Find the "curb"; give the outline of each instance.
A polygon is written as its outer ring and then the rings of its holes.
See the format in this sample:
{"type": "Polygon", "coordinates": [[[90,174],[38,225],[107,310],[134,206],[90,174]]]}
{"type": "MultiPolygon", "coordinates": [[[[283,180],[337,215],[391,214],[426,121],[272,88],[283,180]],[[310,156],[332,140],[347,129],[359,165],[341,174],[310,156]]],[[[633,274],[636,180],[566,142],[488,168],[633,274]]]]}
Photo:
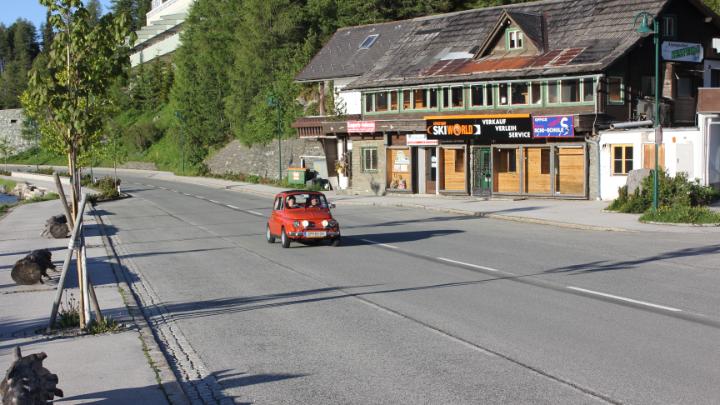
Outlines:
{"type": "Polygon", "coordinates": [[[121,295],[131,317],[137,328],[141,342],[150,366],[155,373],[159,387],[164,393],[170,404],[188,405],[192,403],[182,388],[159,345],[155,339],[152,331],[140,308],[138,298],[127,282],[127,274],[123,270],[114,247],[108,237],[105,228],[105,223],[102,218],[93,212],[93,216],[98,224],[105,249],[119,287],[123,290],[121,295]]]}
{"type": "Polygon", "coordinates": [[[664,226],[684,227],[689,228],[715,228],[720,227],[720,223],[714,224],[716,223],[710,224],[703,224],[681,223],[669,223],[665,222],[647,221],[642,221],[638,221],[645,224],[659,225],[664,226]]]}
{"type": "Polygon", "coordinates": [[[417,208],[432,211],[457,214],[461,215],[495,219],[523,223],[529,223],[573,229],[612,232],[634,232],[624,228],[577,224],[536,218],[512,216],[488,212],[472,211],[449,208],[435,207],[418,204],[362,202],[346,201],[341,200],[336,202],[337,205],[354,205],[377,206],[412,208],[417,208]]]}

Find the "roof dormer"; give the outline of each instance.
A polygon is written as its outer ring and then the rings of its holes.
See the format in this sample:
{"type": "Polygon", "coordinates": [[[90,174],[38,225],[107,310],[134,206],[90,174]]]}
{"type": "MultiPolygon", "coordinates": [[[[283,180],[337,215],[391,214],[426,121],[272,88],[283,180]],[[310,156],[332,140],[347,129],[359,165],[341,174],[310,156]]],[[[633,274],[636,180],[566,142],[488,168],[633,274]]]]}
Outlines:
{"type": "Polygon", "coordinates": [[[547,48],[547,38],[545,20],[542,15],[504,10],[493,29],[482,44],[475,56],[477,58],[490,57],[506,57],[520,55],[535,55],[544,53],[547,48]]]}

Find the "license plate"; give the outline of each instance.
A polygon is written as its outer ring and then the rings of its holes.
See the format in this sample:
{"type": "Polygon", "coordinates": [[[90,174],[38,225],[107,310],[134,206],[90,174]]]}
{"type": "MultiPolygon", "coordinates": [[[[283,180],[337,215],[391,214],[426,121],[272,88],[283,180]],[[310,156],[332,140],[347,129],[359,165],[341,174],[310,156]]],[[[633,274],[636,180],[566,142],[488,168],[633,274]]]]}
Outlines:
{"type": "Polygon", "coordinates": [[[305,237],[312,238],[322,238],[327,236],[327,232],[323,231],[309,231],[305,232],[305,237]]]}

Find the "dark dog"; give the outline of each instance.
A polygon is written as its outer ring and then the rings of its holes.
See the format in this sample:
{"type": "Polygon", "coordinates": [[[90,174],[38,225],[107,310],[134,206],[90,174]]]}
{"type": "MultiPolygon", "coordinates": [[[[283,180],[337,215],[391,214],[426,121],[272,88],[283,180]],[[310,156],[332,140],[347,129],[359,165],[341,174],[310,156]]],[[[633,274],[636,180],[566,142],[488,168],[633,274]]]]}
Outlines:
{"type": "Polygon", "coordinates": [[[47,273],[47,269],[57,270],[55,266],[52,262],[51,253],[47,248],[33,251],[24,258],[16,262],[11,272],[11,277],[17,284],[24,285],[31,285],[39,282],[43,285],[42,276],[48,279],[52,278],[47,273]]]}

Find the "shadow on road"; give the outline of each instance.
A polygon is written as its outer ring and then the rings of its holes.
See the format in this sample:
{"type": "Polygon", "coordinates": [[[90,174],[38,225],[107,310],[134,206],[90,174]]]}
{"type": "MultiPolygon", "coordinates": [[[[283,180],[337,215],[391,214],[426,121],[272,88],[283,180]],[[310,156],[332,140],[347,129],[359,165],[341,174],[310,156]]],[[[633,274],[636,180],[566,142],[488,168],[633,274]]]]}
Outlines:
{"type": "Polygon", "coordinates": [[[347,247],[367,245],[373,245],[377,243],[390,243],[409,242],[427,239],[435,237],[441,237],[465,232],[461,230],[428,230],[426,231],[400,232],[390,233],[382,233],[364,234],[343,236],[341,247],[347,247]]]}
{"type": "Polygon", "coordinates": [[[543,271],[547,274],[558,273],[569,273],[578,274],[617,270],[625,270],[630,269],[642,264],[671,259],[711,254],[720,253],[720,244],[694,248],[686,248],[667,252],[648,257],[622,261],[609,261],[603,260],[571,265],[543,271]]]}

